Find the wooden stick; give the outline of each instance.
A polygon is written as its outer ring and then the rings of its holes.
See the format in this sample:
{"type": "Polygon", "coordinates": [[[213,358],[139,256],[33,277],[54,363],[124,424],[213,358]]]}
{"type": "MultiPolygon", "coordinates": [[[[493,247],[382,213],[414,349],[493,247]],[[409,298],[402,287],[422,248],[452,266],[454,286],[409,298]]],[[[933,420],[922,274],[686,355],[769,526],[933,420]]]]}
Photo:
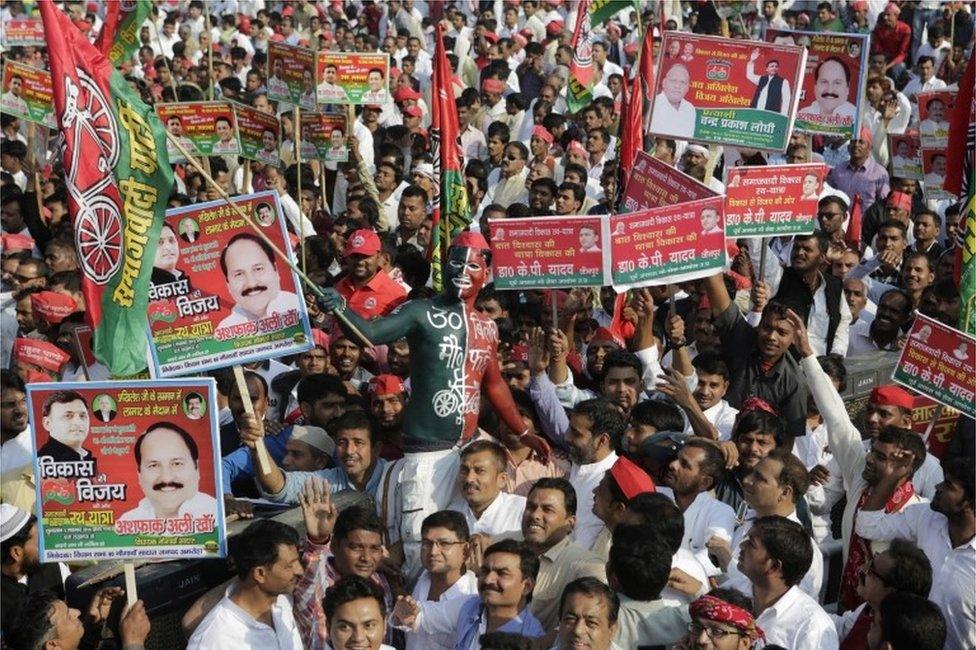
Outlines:
{"type": "Polygon", "coordinates": [[[305,238],[305,227],[304,229],[305,217],[302,208],[302,168],[301,145],[301,116],[300,107],[296,105],[294,108],[293,131],[294,129],[293,143],[297,169],[297,201],[299,212],[299,237],[301,244],[301,248],[300,261],[302,273],[305,274],[307,269],[306,260],[306,252],[304,244],[305,238]]]}
{"type": "Polygon", "coordinates": [[[555,330],[559,328],[558,307],[557,303],[556,290],[554,289],[550,289],[551,305],[552,329],[555,330]]]}
{"type": "Polygon", "coordinates": [[[203,0],[204,6],[205,29],[208,34],[208,39],[210,39],[210,47],[208,51],[208,93],[210,102],[214,100],[215,91],[214,84],[213,57],[214,45],[212,41],[212,25],[210,19],[210,13],[208,5],[208,0],[203,0]]]}
{"type": "Polygon", "coordinates": [[[29,163],[33,171],[32,176],[36,205],[38,212],[38,218],[44,222],[44,217],[42,188],[40,174],[40,163],[35,155],[34,150],[37,145],[37,125],[32,122],[28,122],[28,128],[27,132],[28,142],[28,155],[29,163]]]}
{"type": "Polygon", "coordinates": [[[131,608],[138,599],[137,586],[135,575],[135,567],[132,561],[125,561],[123,565],[125,580],[125,588],[127,603],[127,608],[131,608]]]}
{"type": "MultiPolygon", "coordinates": [[[[234,210],[238,217],[243,219],[265,243],[269,245],[277,256],[296,272],[318,298],[324,297],[322,290],[293,262],[291,258],[280,249],[262,230],[254,221],[253,217],[232,201],[230,197],[214,180],[210,174],[206,173],[197,161],[193,159],[175,136],[164,130],[165,135],[187,159],[194,168],[203,175],[205,180],[215,188],[222,199],[234,210]]],[[[373,346],[370,340],[342,313],[336,311],[332,314],[352,333],[359,338],[368,350],[372,350],[373,346]]]]}
{"type": "MultiPolygon", "coordinates": [[[[254,415],[254,411],[242,366],[238,364],[233,366],[233,370],[238,390],[246,413],[250,415],[254,415]]],[[[273,468],[263,437],[255,443],[255,450],[257,455],[258,467],[259,472],[263,475],[269,475],[273,468]]]]}
{"type": "Polygon", "coordinates": [[[942,413],[943,405],[936,403],[935,409],[923,435],[923,441],[928,445],[930,436],[937,422],[940,418],[942,413]]]}
{"type": "Polygon", "coordinates": [[[761,241],[760,262],[758,276],[758,281],[765,281],[764,271],[765,271],[768,247],[768,237],[761,237],[761,241]]]}

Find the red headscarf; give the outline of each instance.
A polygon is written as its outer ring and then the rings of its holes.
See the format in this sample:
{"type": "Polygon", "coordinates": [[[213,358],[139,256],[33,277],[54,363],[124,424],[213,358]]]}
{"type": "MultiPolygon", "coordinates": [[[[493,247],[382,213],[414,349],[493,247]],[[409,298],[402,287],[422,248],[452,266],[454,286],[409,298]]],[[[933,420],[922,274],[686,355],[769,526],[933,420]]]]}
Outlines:
{"type": "Polygon", "coordinates": [[[747,610],[710,595],[705,595],[690,603],[689,612],[692,617],[706,619],[733,626],[753,641],[765,638],[764,633],[757,624],[752,614],[747,610]]]}

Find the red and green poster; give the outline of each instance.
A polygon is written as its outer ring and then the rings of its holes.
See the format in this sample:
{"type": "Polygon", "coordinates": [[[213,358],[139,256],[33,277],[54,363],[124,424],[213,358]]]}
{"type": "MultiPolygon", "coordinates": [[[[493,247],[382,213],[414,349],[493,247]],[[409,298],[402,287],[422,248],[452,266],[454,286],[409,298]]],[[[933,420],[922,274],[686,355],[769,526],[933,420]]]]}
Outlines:
{"type": "Polygon", "coordinates": [[[226,556],[224,513],[221,493],[218,411],[215,380],[209,377],[178,380],[34,383],[27,387],[37,495],[39,556],[42,562],[95,560],[215,558],[226,556]]]}
{"type": "Polygon", "coordinates": [[[241,156],[247,159],[253,160],[276,167],[280,166],[279,150],[280,142],[280,122],[276,115],[267,113],[239,103],[233,103],[233,109],[236,118],[241,147],[241,156]]]}
{"type": "Polygon", "coordinates": [[[348,160],[348,150],[346,139],[348,132],[346,115],[340,114],[305,113],[301,114],[301,125],[302,139],[300,147],[303,160],[317,159],[338,162],[344,162],[348,160]]]}
{"type": "Polygon", "coordinates": [[[948,166],[948,155],[945,148],[929,148],[923,147],[921,152],[923,179],[923,193],[926,200],[952,200],[956,198],[953,194],[943,189],[948,166]]]}
{"type": "Polygon", "coordinates": [[[591,91],[594,84],[595,68],[593,58],[593,52],[592,17],[590,11],[591,0],[581,0],[577,9],[577,21],[574,29],[571,46],[573,51],[573,57],[570,65],[566,91],[567,104],[571,113],[576,113],[589,103],[593,97],[591,91]]]}
{"type": "Polygon", "coordinates": [[[432,279],[435,290],[440,291],[442,279],[441,262],[453,237],[471,222],[471,211],[463,173],[459,126],[450,69],[443,43],[443,27],[438,23],[437,28],[433,66],[431,140],[434,178],[441,181],[435,185],[435,195],[433,199],[433,222],[430,247],[428,254],[432,269],[432,279]]]}
{"type": "Polygon", "coordinates": [[[725,237],[723,227],[723,196],[717,196],[691,202],[649,209],[624,215],[610,216],[611,261],[612,284],[618,292],[638,287],[679,282],[704,277],[724,268],[726,260],[725,237]]]}
{"type": "Polygon", "coordinates": [[[13,19],[4,22],[3,27],[2,42],[4,47],[29,46],[41,46],[45,45],[44,27],[41,20],[37,19],[13,19]]]}
{"type": "Polygon", "coordinates": [[[779,45],[670,31],[666,31],[663,38],[651,117],[650,132],[662,137],[699,141],[765,150],[784,152],[788,144],[799,97],[797,89],[802,77],[806,59],[806,49],[793,45],[779,45]]]}
{"type": "Polygon", "coordinates": [[[919,120],[919,134],[923,148],[945,148],[948,144],[949,129],[952,111],[957,93],[953,90],[941,90],[921,93],[916,94],[919,120]]]}
{"type": "MultiPolygon", "coordinates": [[[[303,352],[311,347],[311,332],[304,299],[295,273],[235,210],[221,200],[167,210],[153,269],[148,308],[153,364],[159,377],[170,377],[303,352]]],[[[240,196],[233,199],[280,251],[290,250],[277,192],[269,191],[240,196]]]]}
{"type": "Polygon", "coordinates": [[[923,180],[921,143],[917,132],[901,134],[888,134],[888,149],[891,157],[890,162],[891,176],[906,179],[923,180]]]}
{"type": "Polygon", "coordinates": [[[745,166],[735,167],[728,170],[726,181],[725,231],[728,238],[808,234],[815,230],[819,198],[828,169],[823,163],[755,167],[745,166]]]}
{"type": "Polygon", "coordinates": [[[139,36],[142,25],[151,14],[153,9],[152,0],[129,0],[124,2],[120,1],[107,3],[107,12],[103,26],[95,42],[95,47],[105,55],[114,66],[119,66],[130,60],[140,44],[139,36]]]}
{"type": "Polygon", "coordinates": [[[940,405],[930,398],[923,395],[914,395],[914,405],[912,411],[912,430],[924,437],[928,431],[929,435],[927,442],[927,452],[933,455],[941,460],[945,455],[956,430],[960,414],[957,410],[940,405]],[[938,417],[930,432],[928,427],[934,417],[936,407],[941,409],[938,417]]]}
{"type": "Polygon", "coordinates": [[[129,376],[146,368],[146,319],[150,276],[167,197],[172,189],[173,175],[165,152],[164,129],[152,109],[143,103],[121,74],[110,65],[51,0],[39,0],[45,31],[53,84],[54,104],[64,142],[62,152],[66,185],[89,320],[95,332],[95,354],[115,376],[129,376]]]}
{"type": "Polygon", "coordinates": [[[806,66],[799,90],[799,104],[794,129],[801,132],[840,136],[846,139],[850,138],[858,128],[865,98],[863,90],[866,80],[867,60],[869,49],[867,34],[856,34],[767,29],[765,33],[766,41],[776,44],[800,45],[806,47],[807,55],[806,66]]]}
{"type": "MultiPolygon", "coordinates": [[[[234,109],[230,102],[215,101],[160,104],[156,104],[156,112],[169,133],[175,137],[191,154],[204,156],[240,154],[241,149],[234,109]]],[[[174,158],[179,155],[178,150],[167,140],[167,146],[172,148],[174,158]]]]}
{"type": "Polygon", "coordinates": [[[48,71],[37,69],[12,60],[8,59],[4,62],[3,75],[3,89],[0,95],[0,112],[7,113],[52,129],[57,128],[52,98],[53,98],[51,75],[48,71]]]}
{"type": "Polygon", "coordinates": [[[285,102],[307,110],[315,110],[316,100],[314,70],[314,52],[310,49],[278,42],[269,42],[267,55],[268,59],[267,82],[268,98],[273,101],[285,102]]]}
{"type": "Polygon", "coordinates": [[[581,286],[602,286],[610,283],[604,272],[606,267],[604,260],[610,251],[605,245],[609,233],[605,218],[598,216],[560,216],[489,220],[491,237],[493,277],[496,289],[524,289],[569,288],[581,286]]]}
{"type": "Polygon", "coordinates": [[[317,53],[316,68],[316,99],[319,104],[333,104],[356,105],[374,104],[381,105],[387,103],[391,96],[389,90],[389,74],[390,62],[389,55],[385,53],[364,53],[329,51],[324,50],[317,53]]]}
{"type": "Polygon", "coordinates": [[[715,196],[715,192],[695,179],[639,150],[623,195],[623,209],[628,212],[692,201],[715,196]]]}
{"type": "Polygon", "coordinates": [[[976,418],[976,338],[922,315],[917,315],[911,329],[892,376],[894,381],[908,388],[927,396],[940,403],[953,408],[972,418],[976,418]]]}

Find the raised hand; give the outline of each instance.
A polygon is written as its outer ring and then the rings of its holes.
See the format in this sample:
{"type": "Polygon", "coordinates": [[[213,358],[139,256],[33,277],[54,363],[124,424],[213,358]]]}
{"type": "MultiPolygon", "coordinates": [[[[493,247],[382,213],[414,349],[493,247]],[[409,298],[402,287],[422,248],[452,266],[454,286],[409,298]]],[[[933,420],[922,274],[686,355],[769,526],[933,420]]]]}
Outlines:
{"type": "Polygon", "coordinates": [[[308,538],[314,543],[325,544],[331,536],[339,511],[331,501],[331,486],[327,480],[313,476],[308,479],[299,495],[299,503],[302,509],[303,517],[308,538]]]}
{"type": "Polygon", "coordinates": [[[97,591],[92,600],[87,613],[91,624],[98,624],[104,622],[108,617],[113,601],[123,595],[124,591],[119,587],[105,587],[97,591]]]}
{"type": "Polygon", "coordinates": [[[250,448],[255,448],[257,441],[264,437],[265,433],[263,421],[259,419],[252,413],[244,413],[238,423],[239,434],[243,443],[250,448]]]}
{"type": "Polygon", "coordinates": [[[551,452],[551,448],[548,442],[543,438],[537,435],[526,432],[521,435],[519,439],[523,444],[532,449],[539,462],[548,463],[551,452]]]}
{"type": "Polygon", "coordinates": [[[753,311],[758,312],[762,312],[770,300],[771,296],[771,292],[769,284],[760,280],[753,285],[751,296],[751,300],[753,304],[753,311]]]}
{"type": "Polygon", "coordinates": [[[814,352],[809,341],[809,335],[804,320],[794,311],[788,308],[787,313],[787,318],[794,330],[794,342],[802,357],[814,356],[814,352]]]}
{"type": "Polygon", "coordinates": [[[541,327],[531,328],[528,334],[528,366],[531,374],[535,376],[545,372],[549,365],[550,359],[550,354],[546,344],[546,336],[544,331],[541,327]]]}
{"type": "Polygon", "coordinates": [[[827,468],[821,465],[817,465],[810,470],[809,473],[810,483],[813,485],[823,485],[830,479],[830,473],[827,468]]]}
{"type": "Polygon", "coordinates": [[[712,535],[706,543],[709,553],[717,558],[723,570],[727,570],[732,558],[731,546],[728,540],[712,535]]]}
{"type": "Polygon", "coordinates": [[[669,396],[680,407],[687,409],[693,408],[694,398],[688,387],[684,377],[678,372],[672,368],[665,368],[656,385],[657,390],[669,396]]]}
{"type": "Polygon", "coordinates": [[[416,624],[416,620],[421,610],[419,603],[410,595],[398,596],[392,612],[393,619],[395,624],[412,629],[416,624]]]}
{"type": "Polygon", "coordinates": [[[339,310],[343,310],[346,306],[346,301],[335,289],[329,288],[321,288],[321,294],[316,296],[319,305],[324,311],[331,312],[339,310]]]}

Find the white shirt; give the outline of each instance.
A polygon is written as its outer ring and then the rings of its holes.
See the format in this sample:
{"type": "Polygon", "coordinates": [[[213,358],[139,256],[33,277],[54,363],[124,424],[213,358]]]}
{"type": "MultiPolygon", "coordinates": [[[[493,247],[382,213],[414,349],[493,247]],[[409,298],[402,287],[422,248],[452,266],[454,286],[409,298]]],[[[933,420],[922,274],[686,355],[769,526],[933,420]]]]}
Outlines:
{"type": "Polygon", "coordinates": [[[20,468],[33,463],[33,457],[31,439],[31,430],[29,426],[14,437],[0,445],[0,474],[4,474],[9,471],[20,468]]]}
{"type": "Polygon", "coordinates": [[[497,496],[481,515],[479,518],[475,516],[467,502],[462,498],[455,498],[449,509],[457,511],[463,514],[471,534],[478,533],[493,536],[520,530],[522,516],[527,500],[524,496],[500,492],[497,496]]]}
{"type": "Polygon", "coordinates": [[[731,431],[734,425],[738,412],[738,410],[730,406],[726,400],[723,399],[714,405],[703,411],[705,418],[718,430],[719,440],[724,441],[731,439],[731,431]]]}
{"type": "MultiPolygon", "coordinates": [[[[452,586],[442,593],[438,601],[431,601],[428,597],[431,585],[430,574],[424,569],[412,591],[412,595],[419,603],[430,602],[440,602],[457,600],[462,603],[477,593],[477,579],[472,571],[468,571],[452,586]]],[[[421,628],[415,631],[406,631],[406,650],[453,650],[456,634],[429,632],[421,628]]]]}
{"type": "MultiPolygon", "coordinates": [[[[789,116],[790,112],[792,96],[789,81],[783,77],[781,91],[781,105],[779,111],[781,114],[789,116]]],[[[767,97],[772,79],[762,88],[757,99],[756,105],[758,110],[766,110],[767,97]]],[[[760,75],[753,72],[753,67],[752,63],[748,63],[746,69],[746,75],[750,82],[758,86],[762,78],[769,75],[764,74],[760,75]]]]}
{"type": "Polygon", "coordinates": [[[676,138],[691,139],[694,135],[696,120],[696,112],[694,107],[687,101],[683,99],[677,109],[671,104],[663,92],[656,95],[649,132],[676,138]]]}
{"type": "Polygon", "coordinates": [[[279,595],[272,607],[273,628],[255,619],[230,599],[230,592],[233,587],[229,587],[224,597],[206,616],[189,639],[187,650],[241,650],[245,648],[260,648],[264,650],[303,650],[304,646],[292,613],[292,604],[286,595],[279,595]]]}
{"type": "Polygon", "coordinates": [[[912,102],[916,102],[916,95],[921,92],[925,92],[934,91],[946,88],[946,82],[934,76],[927,81],[923,81],[920,76],[912,78],[902,90],[901,92],[908,97],[912,102]]]}
{"type": "Polygon", "coordinates": [[[707,592],[710,587],[707,574],[693,553],[682,547],[673,555],[671,565],[672,569],[680,569],[703,584],[700,592],[692,596],[686,594],[670,587],[665,587],[661,593],[661,600],[669,604],[682,605],[688,605],[693,600],[707,592]]]}
{"type": "Polygon", "coordinates": [[[604,526],[603,522],[592,512],[593,500],[593,490],[602,479],[605,473],[610,470],[618,458],[616,452],[611,452],[602,460],[584,465],[572,464],[568,479],[575,491],[577,499],[577,519],[573,534],[573,540],[579,546],[587,549],[592,548],[594,540],[604,526]]]}
{"type": "MultiPolygon", "coordinates": [[[[213,496],[199,492],[182,503],[178,510],[177,519],[189,514],[193,518],[201,517],[208,514],[217,517],[217,503],[213,496]]],[[[119,517],[119,521],[132,521],[156,519],[162,518],[157,515],[153,506],[146,497],[139,501],[138,506],[128,511],[119,517]]]]}
{"type": "Polygon", "coordinates": [[[482,159],[487,157],[487,145],[484,133],[470,125],[461,133],[460,137],[463,154],[467,160],[476,159],[482,159]]]}
{"type": "Polygon", "coordinates": [[[709,559],[706,543],[714,535],[731,543],[736,525],[735,511],[728,505],[706,492],[701,492],[683,513],[685,527],[682,547],[692,552],[709,576],[717,575],[720,571],[709,559]]]}
{"type": "Polygon", "coordinates": [[[815,600],[801,591],[797,586],[793,586],[773,605],[764,610],[756,619],[756,623],[765,633],[767,645],[776,644],[792,650],[836,650],[839,645],[836,628],[832,620],[815,600]]]}
{"type": "Polygon", "coordinates": [[[299,307],[298,299],[297,295],[291,292],[283,291],[279,291],[279,294],[268,304],[264,314],[257,315],[250,312],[237,305],[234,306],[230,315],[224,318],[219,324],[217,329],[229,327],[253,321],[276,314],[284,314],[290,311],[297,311],[299,307]]]}
{"type": "Polygon", "coordinates": [[[928,598],[940,607],[946,619],[948,632],[945,647],[953,650],[976,647],[976,537],[954,548],[949,539],[946,516],[932,510],[929,504],[922,503],[910,506],[897,513],[887,514],[883,511],[861,511],[858,516],[855,531],[863,537],[871,540],[888,541],[898,538],[909,538],[921,548],[932,564],[932,588],[928,598]]]}

